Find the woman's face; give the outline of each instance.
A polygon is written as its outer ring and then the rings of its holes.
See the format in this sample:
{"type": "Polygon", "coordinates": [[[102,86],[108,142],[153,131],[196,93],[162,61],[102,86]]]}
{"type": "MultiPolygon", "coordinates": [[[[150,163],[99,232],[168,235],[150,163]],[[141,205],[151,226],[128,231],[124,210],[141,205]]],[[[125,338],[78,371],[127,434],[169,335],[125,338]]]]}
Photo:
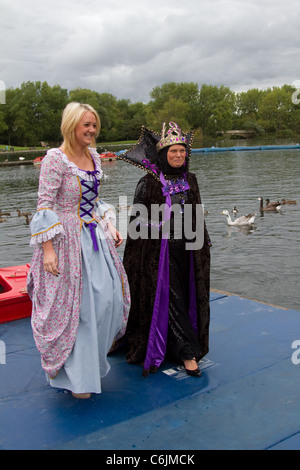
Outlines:
{"type": "Polygon", "coordinates": [[[186,150],[185,146],[179,144],[175,144],[175,145],[170,146],[167,153],[167,160],[170,166],[174,168],[179,168],[184,164],[186,156],[186,150]]]}
{"type": "Polygon", "coordinates": [[[97,125],[95,116],[92,112],[88,111],[82,116],[82,117],[75,129],[75,133],[76,139],[79,144],[83,146],[89,146],[92,142],[94,138],[96,133],[97,125]]]}

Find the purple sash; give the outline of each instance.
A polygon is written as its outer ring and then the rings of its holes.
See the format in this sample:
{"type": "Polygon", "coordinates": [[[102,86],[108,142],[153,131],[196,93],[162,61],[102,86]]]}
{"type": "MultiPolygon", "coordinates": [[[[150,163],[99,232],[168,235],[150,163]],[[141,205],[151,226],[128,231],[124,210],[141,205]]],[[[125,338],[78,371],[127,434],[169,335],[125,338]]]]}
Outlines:
{"type": "MultiPolygon", "coordinates": [[[[168,238],[168,234],[164,234],[161,244],[156,292],[148,342],[146,355],[144,363],[144,370],[148,371],[151,366],[159,367],[163,360],[166,352],[168,325],[169,307],[169,261],[168,238]]],[[[166,193],[166,202],[164,216],[164,221],[169,220],[170,216],[171,199],[170,194],[166,193]]],[[[166,186],[166,182],[162,172],[159,177],[163,186],[166,186]]]]}

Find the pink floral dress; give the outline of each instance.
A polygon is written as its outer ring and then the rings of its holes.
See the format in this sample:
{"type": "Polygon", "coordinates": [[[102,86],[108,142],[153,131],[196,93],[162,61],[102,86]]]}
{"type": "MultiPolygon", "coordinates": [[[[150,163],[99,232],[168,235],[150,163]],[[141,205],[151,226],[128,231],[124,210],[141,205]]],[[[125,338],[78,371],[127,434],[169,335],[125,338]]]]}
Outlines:
{"type": "Polygon", "coordinates": [[[52,386],[70,390],[75,393],[101,393],[101,378],[107,374],[110,368],[107,358],[107,354],[114,340],[123,336],[126,328],[130,303],[129,287],[126,274],[107,225],[109,219],[115,224],[115,214],[111,207],[98,198],[102,173],[100,159],[95,149],[89,149],[95,165],[95,171],[84,171],[68,160],[67,156],[59,149],[53,149],[48,151],[41,165],[37,211],[31,223],[31,245],[34,251],[27,281],[28,292],[32,300],[32,326],[35,343],[41,355],[42,366],[50,380],[52,386]],[[43,252],[42,243],[51,239],[58,258],[58,266],[60,273],[57,277],[45,271],[43,267],[43,252]]]}

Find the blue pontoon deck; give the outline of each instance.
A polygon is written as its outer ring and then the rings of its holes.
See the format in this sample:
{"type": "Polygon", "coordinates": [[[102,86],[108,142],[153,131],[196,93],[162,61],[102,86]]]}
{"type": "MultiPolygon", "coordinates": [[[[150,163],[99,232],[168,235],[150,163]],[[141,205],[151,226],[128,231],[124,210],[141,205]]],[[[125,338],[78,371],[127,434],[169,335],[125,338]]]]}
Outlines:
{"type": "Polygon", "coordinates": [[[145,378],[141,374],[141,367],[127,364],[122,350],[109,356],[112,368],[103,382],[103,393],[88,400],[74,399],[69,392],[48,387],[40,365],[40,358],[33,341],[29,318],[0,325],[1,352],[0,366],[0,449],[68,449],[96,449],[121,451],[162,450],[266,449],[300,449],[300,367],[295,341],[300,340],[300,311],[287,310],[225,293],[211,292],[211,311],[210,352],[201,364],[203,373],[201,379],[187,376],[180,368],[165,362],[158,373],[145,378]]]}

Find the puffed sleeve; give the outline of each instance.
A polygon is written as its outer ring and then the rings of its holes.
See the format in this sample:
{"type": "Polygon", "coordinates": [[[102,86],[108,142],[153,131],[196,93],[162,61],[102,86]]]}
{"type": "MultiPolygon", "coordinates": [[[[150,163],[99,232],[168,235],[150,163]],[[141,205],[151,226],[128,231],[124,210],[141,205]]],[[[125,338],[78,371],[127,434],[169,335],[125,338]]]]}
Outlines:
{"type": "Polygon", "coordinates": [[[115,227],[116,225],[116,214],[113,205],[107,203],[100,199],[99,198],[96,202],[94,210],[94,215],[97,220],[103,220],[107,223],[109,220],[115,227]]]}
{"type": "Polygon", "coordinates": [[[57,193],[62,184],[64,169],[64,164],[59,155],[52,151],[48,151],[47,155],[44,158],[41,166],[39,183],[37,211],[34,216],[30,224],[31,236],[30,245],[34,246],[52,239],[64,236],[64,230],[60,220],[55,210],[55,204],[57,193]]]}

